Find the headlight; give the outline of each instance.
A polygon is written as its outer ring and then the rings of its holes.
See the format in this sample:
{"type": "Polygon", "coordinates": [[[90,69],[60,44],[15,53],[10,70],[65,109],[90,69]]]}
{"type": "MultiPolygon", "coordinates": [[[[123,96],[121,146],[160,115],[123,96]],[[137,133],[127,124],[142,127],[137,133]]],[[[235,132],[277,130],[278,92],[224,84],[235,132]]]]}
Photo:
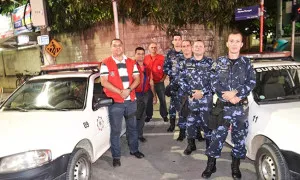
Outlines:
{"type": "Polygon", "coordinates": [[[0,173],[8,173],[20,171],[33,168],[44,165],[51,161],[51,151],[49,150],[33,150],[35,151],[30,151],[22,153],[16,154],[10,156],[4,157],[0,159],[0,173]]]}

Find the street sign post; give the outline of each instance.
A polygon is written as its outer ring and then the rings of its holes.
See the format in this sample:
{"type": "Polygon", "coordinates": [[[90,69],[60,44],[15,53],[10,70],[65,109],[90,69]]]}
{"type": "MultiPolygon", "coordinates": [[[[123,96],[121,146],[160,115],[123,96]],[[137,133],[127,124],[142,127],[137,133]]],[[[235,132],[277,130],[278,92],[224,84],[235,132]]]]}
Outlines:
{"type": "Polygon", "coordinates": [[[236,21],[243,20],[254,19],[259,17],[259,7],[257,4],[256,6],[252,6],[240,8],[237,8],[235,11],[235,19],[236,21]]]}

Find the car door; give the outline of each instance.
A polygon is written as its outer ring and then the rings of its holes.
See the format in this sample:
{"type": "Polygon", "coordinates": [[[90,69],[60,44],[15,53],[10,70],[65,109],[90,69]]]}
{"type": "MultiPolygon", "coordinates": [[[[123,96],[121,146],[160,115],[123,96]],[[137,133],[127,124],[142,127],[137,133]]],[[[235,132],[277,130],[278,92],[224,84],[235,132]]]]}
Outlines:
{"type": "Polygon", "coordinates": [[[96,99],[106,98],[106,97],[103,91],[103,88],[100,83],[100,78],[98,74],[97,76],[91,77],[90,83],[92,98],[91,102],[92,106],[91,116],[92,120],[91,122],[93,127],[93,138],[92,136],[95,152],[95,156],[98,157],[104,153],[110,146],[110,128],[108,112],[108,107],[102,107],[98,109],[93,110],[93,104],[98,100],[96,99]]]}

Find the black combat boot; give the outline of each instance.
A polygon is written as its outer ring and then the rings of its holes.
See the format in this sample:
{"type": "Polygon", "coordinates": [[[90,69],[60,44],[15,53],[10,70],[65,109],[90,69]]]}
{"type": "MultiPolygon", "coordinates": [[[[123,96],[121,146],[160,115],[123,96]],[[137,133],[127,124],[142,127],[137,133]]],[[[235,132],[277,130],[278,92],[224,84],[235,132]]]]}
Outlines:
{"type": "Polygon", "coordinates": [[[167,132],[173,132],[175,128],[175,122],[176,118],[171,117],[170,120],[170,125],[168,129],[167,128],[167,132]]]}
{"type": "Polygon", "coordinates": [[[197,131],[197,135],[196,140],[197,138],[199,142],[206,140],[202,137],[200,126],[199,128],[198,126],[197,131]]]}
{"type": "Polygon", "coordinates": [[[186,136],[186,131],[185,133],[186,129],[180,129],[179,136],[177,139],[177,141],[183,141],[184,140],[186,136]]]}
{"type": "Polygon", "coordinates": [[[232,177],[235,179],[241,179],[241,175],[242,176],[239,168],[240,164],[240,158],[236,158],[232,156],[232,165],[231,163],[232,177]]]}
{"type": "Polygon", "coordinates": [[[186,150],[185,148],[184,152],[185,155],[189,155],[193,152],[191,151],[195,151],[196,150],[195,139],[191,139],[193,138],[189,139],[191,138],[188,139],[188,144],[186,150]]]}
{"type": "Polygon", "coordinates": [[[210,178],[211,174],[215,172],[216,172],[216,158],[215,158],[208,156],[207,166],[204,172],[202,173],[202,177],[206,179],[209,178],[210,178]]]}

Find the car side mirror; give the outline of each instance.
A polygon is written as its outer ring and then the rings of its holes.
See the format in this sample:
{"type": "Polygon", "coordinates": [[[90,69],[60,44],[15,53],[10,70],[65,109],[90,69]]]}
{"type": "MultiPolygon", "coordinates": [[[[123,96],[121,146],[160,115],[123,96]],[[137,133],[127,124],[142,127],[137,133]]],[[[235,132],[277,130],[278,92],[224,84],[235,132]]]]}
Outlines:
{"type": "Polygon", "coordinates": [[[94,111],[99,109],[99,108],[111,105],[114,103],[112,98],[98,98],[93,104],[93,109],[94,111]]]}

